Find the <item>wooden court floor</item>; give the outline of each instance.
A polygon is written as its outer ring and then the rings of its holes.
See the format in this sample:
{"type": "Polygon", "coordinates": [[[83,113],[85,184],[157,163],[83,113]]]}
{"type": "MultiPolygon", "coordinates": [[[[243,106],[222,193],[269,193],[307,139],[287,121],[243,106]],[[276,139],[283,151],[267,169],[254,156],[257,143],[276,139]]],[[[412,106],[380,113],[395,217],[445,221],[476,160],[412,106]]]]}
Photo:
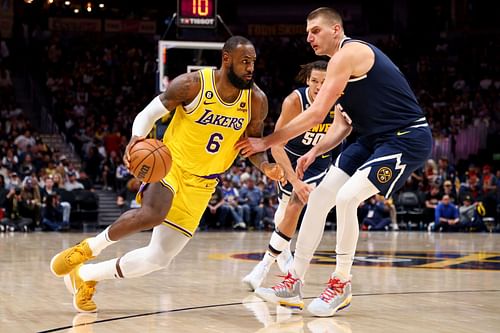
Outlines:
{"type": "MultiPolygon", "coordinates": [[[[500,234],[478,234],[407,232],[361,232],[353,274],[353,299],[351,307],[331,318],[315,318],[306,312],[295,314],[260,301],[240,283],[241,278],[251,269],[261,255],[270,235],[257,232],[198,233],[168,269],[140,278],[116,281],[105,281],[98,284],[95,299],[99,308],[98,314],[78,314],[73,310],[71,297],[61,280],[49,273],[48,264],[53,254],[90,235],[79,233],[0,233],[0,332],[274,332],[348,333],[353,332],[500,332],[500,234]]],[[[327,232],[310,268],[303,291],[307,304],[322,291],[333,268],[335,233],[327,232]]],[[[143,232],[107,248],[99,259],[107,259],[121,255],[126,251],[147,244],[151,233],[143,232]]],[[[270,286],[279,280],[277,267],[274,267],[264,285],[270,286]]]]}

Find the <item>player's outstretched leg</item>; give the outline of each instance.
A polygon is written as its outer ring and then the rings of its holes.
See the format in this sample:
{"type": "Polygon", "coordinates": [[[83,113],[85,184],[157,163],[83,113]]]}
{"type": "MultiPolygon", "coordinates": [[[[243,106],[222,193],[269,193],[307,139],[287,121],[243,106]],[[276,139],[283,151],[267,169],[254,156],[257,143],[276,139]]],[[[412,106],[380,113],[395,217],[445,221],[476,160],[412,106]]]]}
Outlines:
{"type": "Polygon", "coordinates": [[[320,296],[314,299],[308,306],[308,311],[312,314],[319,317],[328,317],[333,316],[336,312],[349,306],[352,298],[351,285],[351,279],[342,278],[339,273],[333,273],[329,280],[325,289],[320,296]]]}

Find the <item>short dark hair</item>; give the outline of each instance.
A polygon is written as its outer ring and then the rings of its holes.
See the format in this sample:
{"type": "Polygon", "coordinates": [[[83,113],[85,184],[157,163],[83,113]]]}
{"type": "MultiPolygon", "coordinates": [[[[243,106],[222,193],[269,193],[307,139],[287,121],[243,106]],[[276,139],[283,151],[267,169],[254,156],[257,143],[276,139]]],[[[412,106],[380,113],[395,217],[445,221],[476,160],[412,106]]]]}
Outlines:
{"type": "Polygon", "coordinates": [[[233,36],[228,39],[225,43],[222,49],[222,52],[225,52],[230,53],[240,45],[251,45],[253,46],[252,42],[246,38],[242,36],[233,36]]]}
{"type": "Polygon", "coordinates": [[[318,17],[322,17],[329,21],[330,23],[335,24],[341,24],[339,25],[343,27],[343,21],[341,16],[340,13],[336,10],[332,8],[328,7],[321,7],[314,10],[308,14],[307,19],[307,20],[311,20],[316,18],[318,17]]]}
{"type": "Polygon", "coordinates": [[[309,78],[313,69],[314,70],[326,71],[328,64],[328,62],[324,60],[316,60],[318,61],[311,62],[300,66],[301,68],[299,72],[296,77],[296,81],[303,83],[307,83],[306,82],[309,78]]]}

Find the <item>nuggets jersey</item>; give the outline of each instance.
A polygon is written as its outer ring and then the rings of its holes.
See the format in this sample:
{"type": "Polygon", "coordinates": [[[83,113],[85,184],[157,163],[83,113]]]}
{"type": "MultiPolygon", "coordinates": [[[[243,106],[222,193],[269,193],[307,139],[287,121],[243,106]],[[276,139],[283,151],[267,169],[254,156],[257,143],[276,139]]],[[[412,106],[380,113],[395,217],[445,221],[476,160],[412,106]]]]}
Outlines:
{"type": "Polygon", "coordinates": [[[164,136],[163,140],[170,150],[174,161],[184,170],[198,176],[209,176],[222,173],[230,167],[239,153],[233,146],[243,134],[250,120],[251,104],[251,89],[241,90],[239,95],[233,103],[225,103],[219,95],[215,86],[214,69],[203,69],[199,71],[201,85],[201,89],[195,100],[186,106],[178,106],[171,122],[164,136]]]}
{"type": "MultiPolygon", "coordinates": [[[[290,140],[285,146],[285,150],[291,159],[292,161],[308,152],[313,146],[317,144],[322,137],[324,137],[332,123],[334,118],[334,112],[333,110],[328,113],[323,122],[315,126],[304,133],[290,140]]],[[[302,108],[301,112],[304,112],[312,103],[309,97],[309,87],[302,87],[294,90],[294,93],[298,94],[301,102],[302,108]]],[[[319,170],[323,170],[327,168],[331,161],[331,153],[318,157],[310,167],[319,170]]]]}
{"type": "Polygon", "coordinates": [[[417,100],[406,79],[396,65],[381,51],[371,44],[357,40],[345,39],[341,44],[341,46],[354,41],[363,43],[371,48],[375,54],[374,65],[366,74],[360,77],[350,79],[342,95],[338,100],[347,115],[352,121],[353,128],[359,136],[370,136],[388,132],[403,128],[408,125],[423,118],[423,112],[419,106],[417,100]]]}

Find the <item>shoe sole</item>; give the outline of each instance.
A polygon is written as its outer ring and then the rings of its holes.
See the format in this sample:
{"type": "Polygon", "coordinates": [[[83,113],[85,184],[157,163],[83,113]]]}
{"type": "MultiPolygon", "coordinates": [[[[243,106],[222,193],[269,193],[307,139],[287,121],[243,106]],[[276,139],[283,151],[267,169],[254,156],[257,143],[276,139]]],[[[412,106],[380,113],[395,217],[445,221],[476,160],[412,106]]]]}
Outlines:
{"type": "Polygon", "coordinates": [[[352,295],[342,302],[338,307],[337,307],[333,309],[330,313],[326,314],[317,314],[312,311],[308,310],[310,313],[317,317],[330,317],[334,316],[337,312],[347,308],[351,305],[352,295]]]}
{"type": "Polygon", "coordinates": [[[295,301],[291,298],[288,302],[278,297],[273,294],[263,293],[256,289],[255,294],[264,300],[271,303],[276,304],[289,309],[295,312],[299,312],[303,310],[304,306],[304,302],[302,301],[295,301]]]}
{"type": "Polygon", "coordinates": [[[96,313],[97,311],[97,309],[88,311],[82,309],[77,306],[75,292],[76,294],[76,291],[71,281],[69,274],[68,274],[64,276],[64,282],[66,287],[69,292],[73,297],[73,301],[72,303],[75,310],[80,313],[96,313]]]}

